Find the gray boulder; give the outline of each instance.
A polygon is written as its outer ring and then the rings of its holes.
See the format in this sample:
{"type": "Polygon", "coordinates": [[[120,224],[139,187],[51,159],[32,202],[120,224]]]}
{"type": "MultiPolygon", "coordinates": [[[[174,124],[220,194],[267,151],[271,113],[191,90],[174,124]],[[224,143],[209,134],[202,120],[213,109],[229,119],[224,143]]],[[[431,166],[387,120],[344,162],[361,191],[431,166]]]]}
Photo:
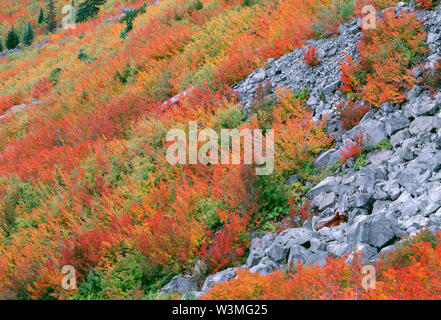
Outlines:
{"type": "Polygon", "coordinates": [[[190,291],[197,291],[198,287],[197,286],[197,278],[193,276],[187,275],[178,275],[173,278],[168,284],[161,288],[161,290],[160,294],[163,295],[169,293],[175,292],[182,293],[190,291]]]}
{"type": "Polygon", "coordinates": [[[323,193],[334,191],[336,188],[341,182],[342,178],[338,177],[330,176],[321,181],[320,183],[311,189],[306,193],[306,197],[311,199],[314,198],[319,195],[319,194],[325,192],[323,193]]]}
{"type": "Polygon", "coordinates": [[[396,237],[401,236],[397,220],[391,215],[386,215],[379,213],[368,216],[359,216],[355,218],[355,222],[351,226],[348,231],[348,239],[350,243],[355,243],[362,242],[378,248],[380,248],[396,237]]]}
{"type": "Polygon", "coordinates": [[[205,281],[203,285],[202,290],[204,292],[206,292],[213,287],[216,283],[221,282],[225,282],[237,276],[235,270],[238,268],[229,268],[225,270],[224,270],[212,275],[208,276],[205,281]]]}

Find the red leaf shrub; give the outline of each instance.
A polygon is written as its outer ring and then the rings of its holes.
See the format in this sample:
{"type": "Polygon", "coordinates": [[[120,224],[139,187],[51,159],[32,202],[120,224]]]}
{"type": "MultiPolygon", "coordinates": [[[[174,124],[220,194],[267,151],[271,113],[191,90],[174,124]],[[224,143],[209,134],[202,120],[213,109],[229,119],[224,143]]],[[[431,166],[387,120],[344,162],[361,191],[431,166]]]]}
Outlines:
{"type": "Polygon", "coordinates": [[[39,99],[49,94],[49,93],[53,88],[53,84],[50,80],[45,77],[44,78],[34,85],[32,94],[35,99],[39,99]]]}
{"type": "Polygon", "coordinates": [[[416,14],[403,12],[398,17],[393,10],[386,10],[378,20],[375,29],[364,30],[361,41],[357,45],[360,56],[359,61],[354,61],[351,56],[346,55],[346,62],[340,62],[342,86],[341,91],[347,94],[350,99],[358,99],[366,101],[376,107],[380,107],[381,103],[388,101],[395,103],[399,103],[405,100],[405,92],[413,86],[416,80],[411,74],[413,68],[422,56],[427,53],[427,48],[425,43],[426,35],[422,28],[422,22],[416,18],[416,14]]]}
{"type": "Polygon", "coordinates": [[[354,136],[355,142],[350,141],[350,140],[345,142],[345,148],[340,150],[341,154],[339,161],[343,163],[344,164],[349,159],[353,157],[358,157],[361,153],[363,151],[364,141],[363,135],[360,131],[360,134],[357,134],[354,136]]]}
{"type": "Polygon", "coordinates": [[[435,93],[441,89],[441,59],[439,59],[435,64],[433,68],[434,69],[429,69],[425,70],[424,79],[425,84],[426,88],[430,91],[431,96],[435,95],[435,93]]]}
{"type": "Polygon", "coordinates": [[[438,4],[438,0],[417,0],[416,5],[417,8],[422,9],[428,10],[432,9],[438,4]]]}
{"type": "Polygon", "coordinates": [[[343,101],[336,106],[336,111],[337,115],[341,117],[342,121],[342,129],[348,130],[352,128],[358,124],[363,117],[370,109],[368,105],[357,102],[350,100],[347,101],[343,101]]]}
{"type": "Polygon", "coordinates": [[[311,67],[311,66],[315,66],[319,64],[320,63],[320,59],[318,59],[317,55],[317,51],[315,47],[309,44],[303,52],[303,62],[307,65],[311,67]]]}

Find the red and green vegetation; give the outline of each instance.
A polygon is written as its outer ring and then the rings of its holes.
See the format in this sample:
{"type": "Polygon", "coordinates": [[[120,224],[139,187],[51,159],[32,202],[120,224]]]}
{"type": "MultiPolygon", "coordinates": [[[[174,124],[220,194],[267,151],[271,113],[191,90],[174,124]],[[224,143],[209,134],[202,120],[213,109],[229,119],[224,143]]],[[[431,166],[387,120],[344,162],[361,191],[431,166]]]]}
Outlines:
{"type": "Polygon", "coordinates": [[[325,266],[307,266],[299,263],[294,270],[286,273],[280,271],[264,276],[245,270],[238,270],[238,278],[214,286],[202,299],[271,299],[288,300],[327,299],[376,300],[380,299],[401,300],[426,299],[438,300],[441,296],[440,272],[441,256],[441,236],[425,230],[413,238],[409,238],[402,241],[396,250],[389,252],[387,256],[383,255],[376,265],[376,276],[375,289],[364,289],[362,285],[363,275],[362,271],[363,265],[359,257],[355,257],[350,264],[345,263],[346,257],[334,259],[329,259],[325,266]]]}
{"type": "MultiPolygon", "coordinates": [[[[152,298],[174,275],[192,270],[197,261],[202,261],[206,274],[243,263],[251,231],[297,225],[311,216],[301,196],[306,192],[301,185],[288,186],[283,183],[288,175],[298,173],[302,181],[312,179],[314,156],[333,145],[324,128],[325,119],[316,124],[305,105],[308,92],[278,92],[278,102],[263,98],[255,102],[250,121],[245,122],[235,95],[229,87],[266,62],[271,56],[276,58],[303,45],[309,39],[329,36],[337,32],[336,27],[358,11],[352,0],[264,0],[260,1],[218,0],[161,1],[150,7],[156,1],[120,0],[97,1],[100,9],[91,11],[74,29],[60,29],[64,1],[52,1],[57,24],[48,23],[49,4],[45,1],[9,0],[0,9],[0,39],[5,39],[12,26],[20,35],[31,26],[33,38],[28,33],[26,45],[19,45],[23,51],[0,58],[0,115],[16,105],[26,104],[29,108],[9,113],[0,120],[0,297],[26,299],[109,299],[152,298]],[[173,128],[185,128],[196,119],[200,128],[274,128],[276,139],[276,175],[256,177],[251,166],[240,165],[222,166],[186,165],[172,166],[166,160],[166,132],[173,128]],[[69,291],[61,288],[61,266],[73,264],[77,269],[78,289],[69,291]],[[124,6],[140,9],[120,22],[105,20],[119,14],[124,6]],[[164,101],[188,88],[193,89],[177,103],[163,105],[164,101]],[[326,12],[332,12],[332,20],[321,19],[326,12]],[[41,101],[30,106],[33,98],[41,101]]],[[[346,92],[358,98],[362,95],[375,106],[386,100],[399,101],[412,81],[408,72],[425,51],[420,23],[411,14],[396,18],[387,13],[377,31],[367,30],[360,46],[361,61],[342,64],[346,92]],[[375,70],[385,70],[401,81],[398,86],[375,70]],[[396,45],[390,48],[379,47],[381,42],[396,45]],[[377,88],[388,89],[379,95],[377,88]]],[[[245,297],[271,297],[294,298],[296,287],[289,291],[291,277],[280,273],[262,278],[244,272],[238,280],[256,284],[257,292],[245,297]],[[271,281],[280,284],[280,292],[265,291],[271,281]]],[[[324,275],[334,267],[349,285],[355,272],[337,259],[322,270],[304,268],[304,283],[311,282],[315,272],[324,275]]],[[[430,269],[439,249],[427,246],[415,253],[430,269]]],[[[362,1],[382,10],[394,1],[362,1]]],[[[245,286],[229,297],[241,297],[249,287],[245,286]]],[[[229,289],[217,296],[212,292],[207,297],[225,297],[229,289]]],[[[333,297],[318,287],[321,297],[333,297]]],[[[426,281],[436,278],[429,272],[426,281]]],[[[408,268],[416,268],[413,259],[408,268]]],[[[354,297],[349,288],[346,296],[354,297]]]]}
{"type": "Polygon", "coordinates": [[[380,107],[381,103],[386,102],[398,103],[404,101],[406,92],[416,83],[416,79],[411,75],[413,68],[417,66],[421,58],[427,51],[425,40],[426,34],[422,28],[422,24],[413,13],[404,13],[399,16],[395,15],[394,10],[386,10],[377,23],[375,29],[364,30],[362,38],[358,45],[360,57],[356,62],[350,55],[346,55],[346,61],[341,62],[343,88],[340,89],[352,100],[361,99],[375,107],[380,107]]]}

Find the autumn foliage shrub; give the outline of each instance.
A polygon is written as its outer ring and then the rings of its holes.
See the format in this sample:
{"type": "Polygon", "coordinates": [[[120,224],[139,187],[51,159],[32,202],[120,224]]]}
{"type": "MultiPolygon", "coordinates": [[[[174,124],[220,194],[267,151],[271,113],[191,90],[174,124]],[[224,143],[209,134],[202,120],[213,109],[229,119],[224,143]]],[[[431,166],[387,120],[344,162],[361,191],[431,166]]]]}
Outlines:
{"type": "Polygon", "coordinates": [[[441,59],[439,59],[434,65],[432,69],[429,69],[425,70],[424,77],[424,81],[426,88],[430,91],[430,95],[434,95],[437,91],[441,89],[441,59]]]}
{"type": "Polygon", "coordinates": [[[49,93],[53,88],[53,82],[46,78],[43,78],[34,85],[33,90],[33,98],[38,99],[40,99],[44,97],[49,94],[49,93]]]}
{"type": "Polygon", "coordinates": [[[412,87],[416,80],[411,74],[412,70],[427,51],[425,40],[426,35],[422,28],[422,24],[413,13],[402,12],[400,16],[396,16],[393,10],[386,10],[378,20],[375,29],[364,30],[361,41],[357,44],[360,57],[358,61],[354,61],[351,56],[347,55],[345,61],[340,62],[342,72],[341,79],[343,83],[341,91],[347,94],[350,99],[362,99],[376,107],[380,107],[381,103],[388,101],[395,103],[402,102],[405,98],[405,92],[412,87]]]}
{"type": "Polygon", "coordinates": [[[318,18],[316,22],[314,22],[312,26],[314,33],[315,37],[319,38],[322,37],[329,37],[333,35],[338,33],[338,27],[342,24],[349,21],[349,20],[354,14],[354,0],[338,0],[336,1],[332,1],[331,6],[324,5],[317,14],[318,18]]]}
{"type": "Polygon", "coordinates": [[[23,100],[23,94],[19,92],[18,93],[7,95],[0,97],[0,112],[2,113],[13,107],[15,105],[21,104],[23,100]]]}
{"type": "Polygon", "coordinates": [[[309,44],[303,52],[303,57],[302,59],[304,63],[305,64],[311,67],[311,66],[315,66],[319,64],[320,63],[320,59],[318,59],[317,55],[317,51],[315,47],[309,44]]]}
{"type": "Polygon", "coordinates": [[[304,100],[299,100],[294,93],[287,90],[284,92],[280,90],[277,92],[279,99],[278,105],[274,108],[274,119],[273,126],[275,134],[275,169],[280,175],[285,176],[293,172],[297,172],[301,175],[303,174],[300,169],[306,164],[312,162],[314,158],[321,150],[329,148],[332,142],[332,137],[328,137],[325,130],[326,118],[316,124],[313,120],[311,111],[306,108],[304,100]]]}
{"type": "Polygon", "coordinates": [[[306,199],[303,204],[300,205],[295,203],[295,198],[288,198],[288,202],[290,206],[288,214],[282,221],[278,226],[278,232],[282,231],[289,228],[298,228],[302,226],[305,221],[311,220],[312,216],[310,208],[310,201],[306,199]]]}
{"type": "Polygon", "coordinates": [[[416,5],[417,8],[422,9],[428,10],[433,9],[437,5],[439,1],[437,0],[417,0],[416,5]]]}
{"type": "Polygon", "coordinates": [[[344,146],[345,147],[340,150],[341,156],[339,159],[340,162],[345,163],[348,159],[360,156],[363,150],[365,142],[364,139],[364,134],[360,133],[355,135],[354,138],[355,142],[349,140],[345,142],[344,146]]]}
{"type": "Polygon", "coordinates": [[[74,237],[68,242],[66,242],[66,248],[62,252],[64,265],[74,265],[80,280],[88,274],[89,269],[95,266],[101,258],[106,247],[110,244],[109,239],[109,235],[105,232],[94,230],[90,232],[81,233],[74,237]]]}
{"type": "Polygon", "coordinates": [[[277,271],[269,275],[263,276],[257,273],[253,273],[248,270],[237,270],[238,277],[227,282],[217,284],[206,294],[201,298],[204,300],[217,299],[221,300],[228,299],[242,299],[255,300],[259,299],[294,300],[327,299],[327,300],[342,299],[356,299],[362,290],[361,287],[361,280],[362,276],[361,272],[362,264],[356,259],[350,264],[346,264],[344,258],[339,258],[335,259],[327,259],[328,263],[321,267],[318,264],[314,266],[306,266],[300,263],[296,267],[294,272],[289,272],[285,274],[283,271],[277,271]]]}
{"type": "Polygon", "coordinates": [[[358,102],[354,102],[352,99],[347,101],[343,101],[336,105],[336,114],[341,118],[342,122],[342,129],[348,130],[352,128],[358,124],[363,117],[370,109],[368,105],[358,102]]]}
{"type": "Polygon", "coordinates": [[[346,257],[340,258],[327,259],[327,264],[322,267],[318,265],[310,266],[299,264],[293,272],[286,272],[278,271],[268,275],[262,275],[245,270],[237,270],[238,277],[225,282],[216,284],[201,300],[218,299],[266,299],[299,300],[322,299],[331,300],[340,299],[355,300],[440,299],[441,295],[440,267],[441,263],[441,248],[439,234],[431,234],[427,231],[423,231],[414,238],[398,244],[398,248],[404,247],[406,249],[389,252],[387,256],[383,255],[375,265],[376,273],[375,289],[363,289],[362,280],[364,276],[362,272],[363,264],[356,255],[350,264],[345,262],[346,257]],[[403,256],[404,251],[406,259],[405,264],[397,260],[397,256],[403,256]]]}

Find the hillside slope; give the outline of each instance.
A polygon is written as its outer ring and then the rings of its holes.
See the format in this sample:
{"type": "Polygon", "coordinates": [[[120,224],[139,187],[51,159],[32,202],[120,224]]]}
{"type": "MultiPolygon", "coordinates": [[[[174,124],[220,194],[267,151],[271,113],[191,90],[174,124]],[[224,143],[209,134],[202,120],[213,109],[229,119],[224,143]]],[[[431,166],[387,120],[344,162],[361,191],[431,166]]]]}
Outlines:
{"type": "MultiPolygon", "coordinates": [[[[124,1],[110,0],[100,7],[98,15],[68,31],[61,28],[50,34],[36,20],[41,2],[24,1],[20,7],[12,1],[0,10],[2,39],[13,25],[20,33],[28,20],[35,26],[36,38],[33,45],[0,56],[0,296],[4,298],[33,299],[145,299],[201,296],[216,284],[235,277],[241,268],[251,270],[255,281],[294,262],[319,262],[325,269],[341,260],[324,260],[331,255],[342,257],[342,266],[354,249],[364,253],[364,260],[376,260],[382,252],[392,252],[400,238],[427,226],[434,232],[441,226],[440,171],[441,124],[440,101],[440,6],[414,12],[415,5],[389,0],[313,0],[254,0],[124,1]],[[253,165],[173,165],[166,160],[166,132],[178,128],[187,132],[190,121],[198,121],[199,128],[226,129],[275,129],[275,173],[256,177],[253,165]],[[362,8],[368,4],[376,8],[377,27],[369,30],[361,28],[362,8]],[[64,265],[75,266],[77,285],[73,290],[62,288],[64,265]],[[146,3],[146,11],[137,15],[129,32],[122,16],[146,3]]],[[[439,253],[425,250],[428,267],[439,253]]],[[[278,272],[268,277],[287,284],[278,272]]],[[[224,296],[214,293],[213,298],[233,297],[231,292],[224,296]]],[[[237,284],[246,289],[239,276],[237,284]]]]}

